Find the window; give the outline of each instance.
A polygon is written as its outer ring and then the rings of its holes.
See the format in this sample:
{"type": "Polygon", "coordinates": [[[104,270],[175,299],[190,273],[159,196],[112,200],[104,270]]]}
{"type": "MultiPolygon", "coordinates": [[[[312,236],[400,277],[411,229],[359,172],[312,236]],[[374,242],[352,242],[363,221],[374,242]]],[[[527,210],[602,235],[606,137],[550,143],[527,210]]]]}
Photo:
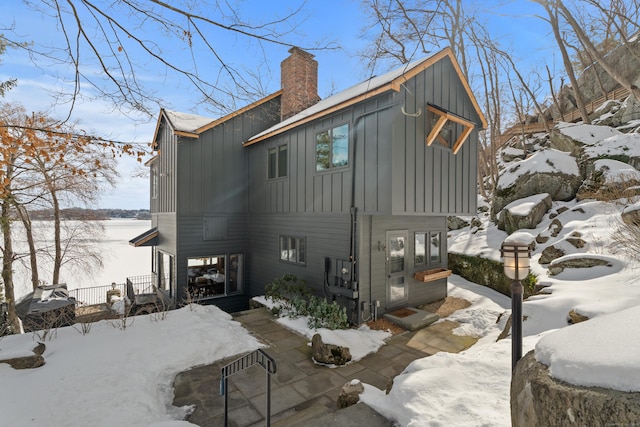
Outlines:
{"type": "Polygon", "coordinates": [[[243,254],[220,254],[214,255],[187,259],[187,267],[189,295],[193,298],[208,298],[219,297],[236,294],[242,292],[243,276],[243,254]]]}
{"type": "Polygon", "coordinates": [[[415,232],[414,257],[415,265],[419,266],[437,264],[441,263],[441,232],[437,231],[433,231],[429,232],[415,232]]]}
{"type": "Polygon", "coordinates": [[[474,128],[474,123],[438,107],[431,105],[427,105],[427,118],[428,134],[426,140],[427,147],[435,141],[445,147],[452,149],[453,155],[458,152],[474,128]]]}
{"type": "Polygon", "coordinates": [[[282,146],[275,147],[268,150],[268,179],[278,178],[287,176],[287,162],[288,158],[287,153],[287,145],[280,145],[282,146]]]}
{"type": "Polygon", "coordinates": [[[349,132],[349,124],[345,124],[316,134],[316,171],[327,170],[331,168],[344,166],[348,165],[349,149],[349,140],[348,136],[349,132]]]}
{"type": "Polygon", "coordinates": [[[158,175],[157,171],[155,167],[151,167],[151,198],[153,199],[157,199],[158,195],[158,175]]]}
{"type": "Polygon", "coordinates": [[[292,263],[306,265],[306,245],[305,238],[301,238],[284,236],[280,236],[279,241],[280,260],[283,261],[292,263]]]}

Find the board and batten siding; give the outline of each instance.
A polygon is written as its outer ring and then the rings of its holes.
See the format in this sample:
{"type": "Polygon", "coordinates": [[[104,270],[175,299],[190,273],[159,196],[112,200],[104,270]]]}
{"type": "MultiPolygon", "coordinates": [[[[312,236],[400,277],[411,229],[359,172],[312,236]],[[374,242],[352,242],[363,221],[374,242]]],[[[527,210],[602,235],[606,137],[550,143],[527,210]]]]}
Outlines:
{"type": "Polygon", "coordinates": [[[380,301],[380,307],[378,313],[382,314],[393,308],[388,306],[386,260],[386,232],[391,231],[407,231],[406,262],[406,274],[408,299],[413,307],[446,297],[447,279],[440,279],[432,282],[424,283],[413,279],[414,273],[427,269],[447,267],[446,234],[446,217],[394,216],[363,216],[359,218],[358,224],[359,242],[357,263],[358,267],[360,286],[360,302],[380,301]],[[415,249],[414,238],[416,232],[429,232],[432,231],[441,231],[441,259],[439,263],[428,265],[415,266],[415,249]]]}
{"type": "Polygon", "coordinates": [[[383,146],[389,144],[391,133],[390,99],[391,95],[387,93],[283,133],[256,144],[247,147],[250,159],[250,213],[308,213],[349,214],[351,204],[352,176],[354,163],[356,168],[356,205],[361,209],[373,212],[381,211],[381,205],[390,202],[390,164],[383,159],[389,158],[389,149],[383,146]],[[349,124],[349,165],[316,172],[316,134],[344,124],[349,124]],[[286,178],[267,179],[268,150],[282,145],[287,145],[288,155],[288,170],[286,178]]]}
{"type": "Polygon", "coordinates": [[[445,58],[406,82],[396,96],[403,104],[405,112],[395,116],[393,128],[393,167],[392,204],[393,214],[420,214],[435,215],[474,214],[477,207],[477,175],[478,129],[481,125],[481,121],[449,58],[445,58]],[[426,104],[433,104],[475,123],[476,126],[458,153],[454,155],[450,148],[442,147],[436,141],[430,146],[426,146],[426,137],[431,127],[426,122],[426,104]],[[414,116],[419,110],[421,114],[414,116]]]}
{"type": "MultiPolygon", "coordinates": [[[[188,258],[195,258],[231,254],[244,254],[245,262],[243,274],[243,285],[246,289],[249,277],[246,261],[247,256],[246,251],[248,239],[247,222],[246,214],[217,214],[209,216],[196,215],[192,216],[180,215],[176,223],[180,230],[177,248],[180,255],[176,261],[176,276],[178,292],[185,295],[188,284],[188,258]],[[205,238],[207,221],[223,226],[225,230],[216,230],[212,238],[205,238]]],[[[218,301],[225,298],[215,298],[210,301],[218,306],[218,301]]]]}
{"type": "Polygon", "coordinates": [[[156,142],[157,146],[155,149],[162,154],[154,162],[153,166],[157,175],[157,196],[155,202],[156,213],[176,212],[176,184],[177,180],[176,175],[177,144],[180,137],[176,136],[170,127],[164,119],[160,126],[156,142]]]}
{"type": "Polygon", "coordinates": [[[481,121],[449,58],[446,57],[401,85],[399,92],[390,91],[373,97],[322,118],[300,126],[248,147],[250,154],[250,213],[317,213],[348,214],[351,206],[352,177],[355,173],[355,205],[361,214],[394,215],[435,215],[472,214],[476,210],[478,129],[481,121]],[[451,150],[436,143],[426,146],[426,137],[430,129],[426,121],[426,108],[428,104],[436,105],[477,124],[460,150],[454,155],[451,150]],[[315,137],[318,132],[347,123],[350,127],[349,150],[349,166],[322,171],[315,170],[315,137]],[[268,150],[282,145],[288,146],[288,176],[281,178],[267,179],[268,150]]]}
{"type": "Polygon", "coordinates": [[[248,224],[250,256],[247,264],[251,274],[251,287],[250,291],[252,295],[264,295],[264,286],[286,273],[294,274],[298,277],[305,280],[318,295],[322,295],[322,287],[324,279],[324,257],[332,257],[332,269],[335,270],[335,259],[347,259],[349,252],[349,216],[343,215],[309,214],[305,215],[285,214],[252,214],[248,224]],[[306,263],[302,265],[281,261],[279,250],[279,236],[297,237],[306,239],[306,263]]]}
{"type": "Polygon", "coordinates": [[[250,111],[231,118],[215,127],[205,131],[196,139],[183,138],[178,145],[178,169],[180,173],[178,179],[178,211],[181,216],[201,215],[209,213],[246,213],[248,208],[247,168],[249,164],[242,142],[272,125],[277,121],[275,113],[276,108],[272,101],[250,111]]]}

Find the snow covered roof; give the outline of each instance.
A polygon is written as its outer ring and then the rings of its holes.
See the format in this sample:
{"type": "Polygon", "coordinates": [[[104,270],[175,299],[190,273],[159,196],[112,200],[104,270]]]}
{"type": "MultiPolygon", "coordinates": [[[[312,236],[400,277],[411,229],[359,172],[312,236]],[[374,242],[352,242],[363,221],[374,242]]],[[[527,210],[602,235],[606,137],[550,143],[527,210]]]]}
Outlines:
{"type": "Polygon", "coordinates": [[[174,111],[164,109],[163,111],[174,130],[184,132],[195,133],[197,129],[204,126],[213,121],[212,118],[197,115],[174,111]]]}
{"type": "Polygon", "coordinates": [[[312,106],[289,118],[250,138],[244,145],[250,145],[272,136],[330,113],[340,108],[346,107],[369,97],[391,90],[399,91],[402,84],[423,70],[444,58],[449,57],[454,65],[477,112],[481,119],[483,128],[486,128],[487,124],[479,106],[460,70],[456,60],[450,48],[446,48],[437,53],[417,61],[412,62],[380,76],[374,77],[341,92],[320,101],[312,106]]]}

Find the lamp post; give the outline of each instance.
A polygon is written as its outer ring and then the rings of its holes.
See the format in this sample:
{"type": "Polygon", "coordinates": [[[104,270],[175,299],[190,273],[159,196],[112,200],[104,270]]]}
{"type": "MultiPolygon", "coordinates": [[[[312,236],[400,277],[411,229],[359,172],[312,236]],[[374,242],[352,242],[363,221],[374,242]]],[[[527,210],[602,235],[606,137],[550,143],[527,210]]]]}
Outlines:
{"type": "Polygon", "coordinates": [[[501,247],[501,255],[503,259],[505,276],[513,280],[511,287],[512,323],[512,372],[518,361],[522,356],[522,299],[523,289],[521,280],[527,277],[530,265],[529,261],[531,254],[528,244],[516,241],[511,242],[504,242],[501,247]]]}

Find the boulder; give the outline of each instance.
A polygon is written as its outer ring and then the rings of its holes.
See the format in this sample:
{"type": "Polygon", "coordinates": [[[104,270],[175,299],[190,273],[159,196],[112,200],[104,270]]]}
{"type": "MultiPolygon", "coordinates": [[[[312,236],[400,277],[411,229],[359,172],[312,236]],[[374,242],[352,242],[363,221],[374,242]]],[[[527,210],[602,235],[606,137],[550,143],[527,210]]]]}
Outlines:
{"type": "Polygon", "coordinates": [[[640,119],[640,103],[633,96],[629,96],[622,104],[617,112],[613,116],[612,124],[615,126],[619,126],[623,124],[627,123],[631,121],[640,119]]]}
{"type": "Polygon", "coordinates": [[[621,214],[622,219],[625,224],[630,225],[640,226],[640,202],[632,205],[626,206],[623,210],[621,214]]]}
{"type": "Polygon", "coordinates": [[[313,360],[319,363],[331,365],[344,365],[352,359],[349,348],[336,345],[323,343],[320,334],[315,334],[312,338],[312,356],[313,360]]]}
{"type": "Polygon", "coordinates": [[[535,228],[541,221],[551,207],[552,203],[551,198],[548,194],[544,193],[513,201],[502,210],[498,216],[497,228],[503,230],[510,234],[517,230],[524,228],[531,229],[535,228]]]}
{"type": "Polygon", "coordinates": [[[569,322],[567,323],[574,324],[589,320],[589,317],[580,314],[574,309],[569,312],[567,321],[569,322]]]}
{"type": "Polygon", "coordinates": [[[456,216],[448,216],[447,219],[447,226],[448,230],[458,230],[465,227],[469,225],[469,222],[468,222],[461,218],[456,216]]]}
{"type": "Polygon", "coordinates": [[[561,222],[556,218],[554,218],[548,227],[545,231],[540,233],[536,238],[536,242],[542,244],[546,243],[550,237],[557,237],[563,227],[561,222]]]}
{"type": "Polygon", "coordinates": [[[342,409],[353,405],[359,403],[359,397],[364,391],[364,386],[359,380],[355,379],[345,384],[344,384],[337,399],[337,408],[342,409]]]}
{"type": "Polygon", "coordinates": [[[582,254],[582,256],[578,257],[561,260],[555,260],[551,262],[548,268],[550,275],[556,275],[562,272],[566,268],[588,268],[598,266],[607,266],[611,267],[612,265],[609,261],[599,258],[592,258],[587,256],[587,254],[582,254]]]}
{"type": "Polygon", "coordinates": [[[576,386],[557,381],[550,377],[548,368],[536,360],[532,350],[518,362],[512,377],[510,397],[511,405],[511,422],[514,427],[572,426],[640,425],[640,393],[629,393],[597,387],[588,387],[576,386]]]}
{"type": "Polygon", "coordinates": [[[555,150],[544,150],[536,153],[527,159],[516,163],[501,173],[493,202],[491,214],[494,219],[501,210],[513,201],[535,195],[545,193],[549,194],[553,201],[568,201],[574,199],[578,189],[582,183],[582,176],[575,158],[571,157],[568,153],[562,153],[555,150]]]}
{"type": "Polygon", "coordinates": [[[44,365],[46,363],[43,355],[47,346],[43,343],[39,342],[37,346],[32,349],[33,355],[12,358],[1,360],[0,359],[0,363],[4,363],[9,364],[12,368],[17,369],[30,369],[37,368],[44,365]]]}
{"type": "Polygon", "coordinates": [[[550,245],[542,251],[541,255],[538,261],[540,265],[545,265],[551,263],[552,261],[565,255],[565,252],[561,249],[557,248],[552,245],[550,245]]]}

